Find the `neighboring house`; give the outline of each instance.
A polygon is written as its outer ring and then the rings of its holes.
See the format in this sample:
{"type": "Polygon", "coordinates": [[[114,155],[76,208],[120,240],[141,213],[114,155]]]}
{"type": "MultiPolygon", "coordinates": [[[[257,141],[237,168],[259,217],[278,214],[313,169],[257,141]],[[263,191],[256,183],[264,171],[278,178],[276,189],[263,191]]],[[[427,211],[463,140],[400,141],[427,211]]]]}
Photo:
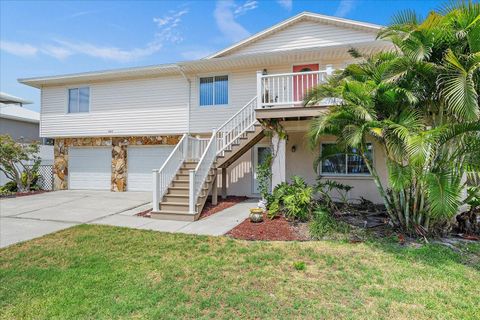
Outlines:
{"type": "MultiPolygon", "coordinates": [[[[50,139],[40,138],[39,132],[40,113],[22,107],[26,104],[31,104],[32,102],[26,100],[0,91],[0,135],[9,135],[16,141],[22,143],[27,143],[36,142],[40,143],[39,155],[42,161],[42,165],[53,165],[53,146],[44,144],[54,142],[50,139]]],[[[9,181],[2,172],[0,174],[0,186],[9,181]]]]}
{"type": "Polygon", "coordinates": [[[22,142],[40,141],[39,133],[40,113],[24,108],[23,105],[32,103],[32,102],[4,93],[0,91],[0,134],[9,134],[15,141],[22,142]]]}
{"type": "MultiPolygon", "coordinates": [[[[273,146],[275,156],[272,166],[272,185],[287,180],[294,175],[300,175],[313,184],[317,178],[313,165],[314,159],[321,150],[309,151],[305,137],[310,119],[326,111],[331,101],[312,107],[302,107],[303,94],[313,86],[323,81],[336,69],[343,68],[354,60],[347,51],[353,47],[366,54],[392,48],[390,43],[377,40],[376,35],[381,26],[305,12],[291,18],[210,56],[200,60],[144,67],[24,79],[18,81],[42,90],[40,136],[55,138],[55,189],[99,189],[117,191],[154,189],[154,210],[159,218],[195,219],[210,191],[216,199],[217,183],[223,194],[234,195],[258,196],[258,185],[255,175],[257,165],[273,146]],[[257,120],[278,120],[288,133],[286,142],[274,134],[272,138],[266,137],[257,120]]],[[[321,164],[322,176],[354,186],[349,196],[353,199],[366,198],[376,202],[381,201],[374,184],[360,157],[339,155],[321,164]]],[[[372,155],[375,164],[382,177],[386,181],[385,155],[372,142],[372,155]]],[[[329,148],[335,139],[326,137],[321,148],[329,148]]]]}

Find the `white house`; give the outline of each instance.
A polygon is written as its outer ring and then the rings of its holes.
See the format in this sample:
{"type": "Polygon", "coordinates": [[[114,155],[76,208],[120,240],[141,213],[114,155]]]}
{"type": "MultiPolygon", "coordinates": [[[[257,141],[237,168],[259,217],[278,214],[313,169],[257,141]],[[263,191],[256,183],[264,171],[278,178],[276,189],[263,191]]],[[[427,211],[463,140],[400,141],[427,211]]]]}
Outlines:
{"type": "MultiPolygon", "coordinates": [[[[209,192],[215,200],[218,186],[223,194],[255,196],[259,194],[255,174],[257,164],[271,148],[275,149],[272,167],[274,185],[294,175],[300,175],[310,182],[315,182],[317,175],[313,167],[314,157],[322,150],[309,151],[304,138],[310,119],[329,109],[327,100],[324,105],[304,108],[301,104],[305,91],[323,81],[336,69],[343,68],[354,60],[347,51],[353,47],[366,54],[392,48],[390,43],[377,40],[376,35],[381,26],[312,13],[304,12],[203,59],[192,61],[143,67],[24,79],[19,82],[41,89],[41,115],[40,136],[55,138],[55,189],[97,189],[117,191],[140,190],[152,190],[155,216],[159,218],[196,219],[209,192]],[[276,119],[288,132],[288,139],[269,138],[257,121],[276,119]]],[[[357,199],[361,197],[380,202],[375,186],[359,156],[339,156],[321,164],[322,175],[354,186],[349,196],[357,199]]],[[[379,172],[386,178],[385,159],[381,151],[372,143],[372,156],[379,172]]],[[[334,142],[333,138],[325,138],[323,148],[334,142]]]]}

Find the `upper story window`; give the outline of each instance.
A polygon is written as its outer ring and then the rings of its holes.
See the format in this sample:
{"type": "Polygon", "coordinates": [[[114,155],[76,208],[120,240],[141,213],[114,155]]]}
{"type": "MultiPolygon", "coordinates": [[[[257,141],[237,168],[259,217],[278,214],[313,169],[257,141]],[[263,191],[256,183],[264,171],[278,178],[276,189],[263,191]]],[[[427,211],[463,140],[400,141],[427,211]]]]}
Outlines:
{"type": "MultiPolygon", "coordinates": [[[[322,154],[329,155],[326,159],[322,160],[321,165],[321,173],[325,175],[369,175],[370,173],[362,157],[358,154],[358,150],[355,148],[350,149],[348,153],[341,152],[335,143],[326,143],[321,145],[321,150],[322,154]]],[[[371,163],[372,162],[373,156],[373,148],[371,143],[367,143],[367,156],[371,163]]]]}
{"type": "Polygon", "coordinates": [[[81,87],[79,88],[72,88],[68,89],[68,113],[89,112],[90,92],[90,87],[81,87]]]}
{"type": "Polygon", "coordinates": [[[208,106],[223,105],[227,105],[229,101],[228,78],[227,74],[222,76],[201,77],[199,87],[200,85],[200,106],[208,106]]]}

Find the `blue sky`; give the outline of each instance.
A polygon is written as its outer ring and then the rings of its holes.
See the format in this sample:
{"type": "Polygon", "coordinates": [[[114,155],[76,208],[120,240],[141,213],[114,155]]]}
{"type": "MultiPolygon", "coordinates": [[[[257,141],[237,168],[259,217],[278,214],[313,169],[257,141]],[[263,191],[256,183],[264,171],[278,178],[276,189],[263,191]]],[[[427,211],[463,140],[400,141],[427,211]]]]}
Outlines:
{"type": "Polygon", "coordinates": [[[52,1],[0,1],[0,90],[33,101],[29,108],[38,111],[40,91],[16,82],[20,78],[149,65],[197,59],[219,50],[300,12],[307,11],[379,24],[388,24],[393,13],[407,8],[414,9],[423,16],[441,5],[441,1],[420,0],[416,1],[332,0],[303,1],[281,0],[260,1],[248,0],[206,1],[52,1]]]}

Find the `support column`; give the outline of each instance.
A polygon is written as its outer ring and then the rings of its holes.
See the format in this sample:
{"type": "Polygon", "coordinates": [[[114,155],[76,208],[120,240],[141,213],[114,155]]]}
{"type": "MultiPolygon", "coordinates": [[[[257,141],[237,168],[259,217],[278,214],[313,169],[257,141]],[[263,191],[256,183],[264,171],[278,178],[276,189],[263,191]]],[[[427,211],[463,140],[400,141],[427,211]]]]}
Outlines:
{"type": "Polygon", "coordinates": [[[286,181],[286,140],[280,139],[277,133],[274,133],[272,138],[273,150],[273,154],[274,156],[272,160],[272,167],[271,165],[272,173],[272,190],[279,184],[286,181]]]}
{"type": "Polygon", "coordinates": [[[222,168],[222,199],[226,199],[227,195],[227,168],[222,168]]]}
{"type": "Polygon", "coordinates": [[[212,205],[217,205],[218,201],[218,174],[216,169],[215,168],[214,182],[213,180],[212,191],[212,205]]]}

